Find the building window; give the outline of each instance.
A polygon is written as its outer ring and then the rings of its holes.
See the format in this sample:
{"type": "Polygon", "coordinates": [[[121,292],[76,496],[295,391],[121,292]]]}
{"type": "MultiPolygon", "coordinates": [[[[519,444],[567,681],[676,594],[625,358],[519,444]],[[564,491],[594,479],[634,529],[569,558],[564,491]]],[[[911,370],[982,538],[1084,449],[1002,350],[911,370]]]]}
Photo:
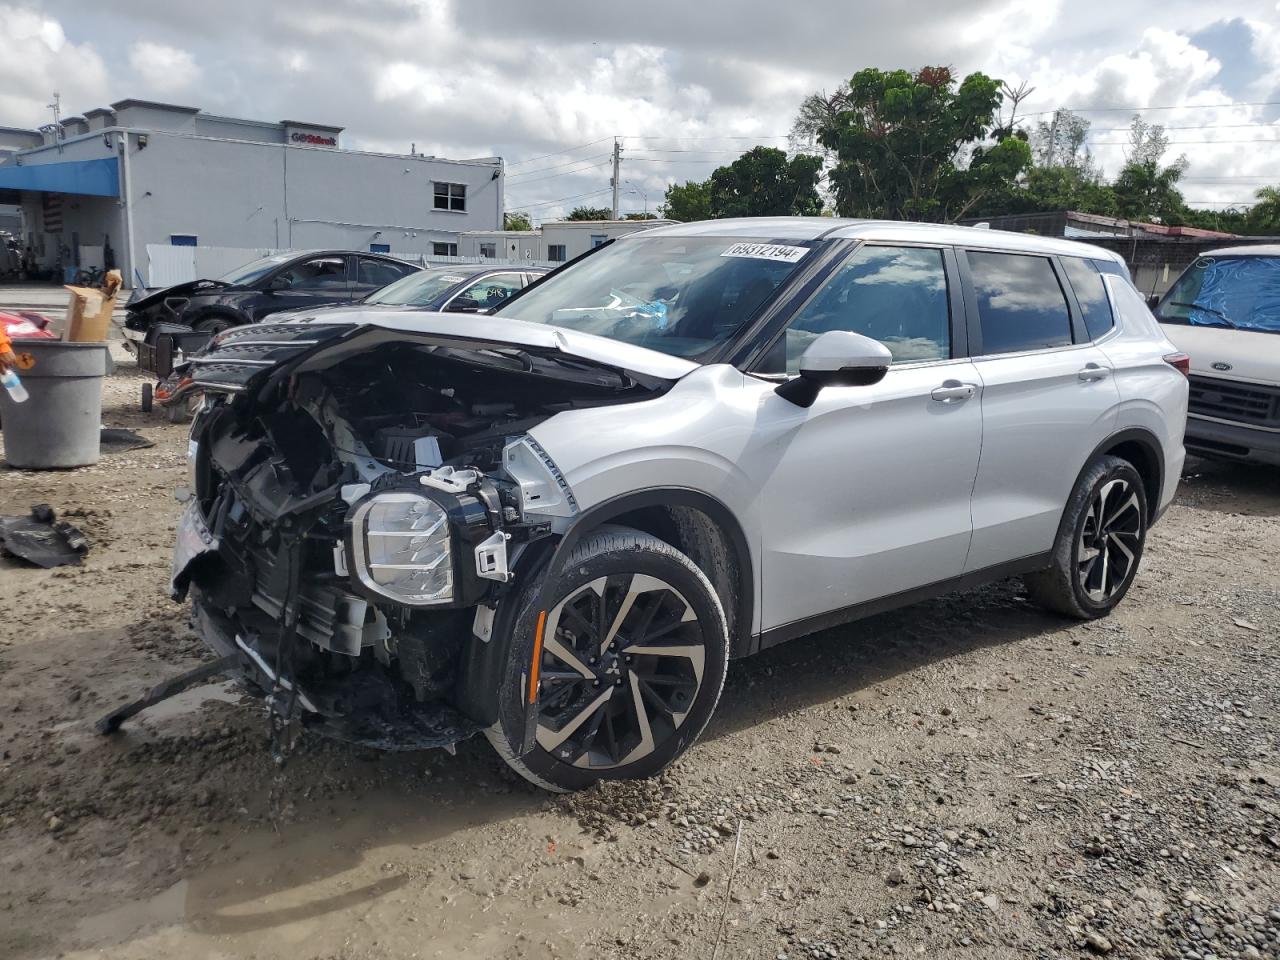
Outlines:
{"type": "Polygon", "coordinates": [[[496,258],[496,243],[479,243],[479,255],[484,258],[496,258]]]}
{"type": "Polygon", "coordinates": [[[449,256],[453,257],[458,255],[458,248],[456,243],[433,242],[432,247],[432,256],[449,256]]]}
{"type": "Polygon", "coordinates": [[[170,236],[170,244],[173,246],[189,246],[193,247],[198,245],[198,239],[196,235],[186,235],[176,234],[170,236]]]}
{"type": "Polygon", "coordinates": [[[371,243],[369,246],[369,252],[374,253],[378,253],[389,254],[391,251],[390,245],[381,243],[371,243]]]}
{"type": "Polygon", "coordinates": [[[434,209],[461,212],[466,212],[466,184],[434,182],[434,209]]]}
{"type": "Polygon", "coordinates": [[[607,235],[591,235],[591,247],[593,249],[602,245],[609,239],[607,235]]]}
{"type": "Polygon", "coordinates": [[[555,262],[564,262],[567,258],[567,254],[566,245],[562,244],[552,244],[548,246],[548,260],[555,262]]]}

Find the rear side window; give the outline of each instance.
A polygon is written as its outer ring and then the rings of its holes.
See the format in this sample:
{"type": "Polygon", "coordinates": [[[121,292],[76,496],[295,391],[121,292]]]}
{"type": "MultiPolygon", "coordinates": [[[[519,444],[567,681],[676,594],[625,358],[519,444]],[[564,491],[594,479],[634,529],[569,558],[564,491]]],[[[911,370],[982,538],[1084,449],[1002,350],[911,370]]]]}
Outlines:
{"type": "Polygon", "coordinates": [[[1094,261],[1073,257],[1061,257],[1059,261],[1063,266],[1081,310],[1090,340],[1096,340],[1110,330],[1114,323],[1112,312],[1103,281],[1094,261]]]}
{"type": "Polygon", "coordinates": [[[1018,352],[1072,344],[1070,313],[1066,299],[1049,259],[1037,256],[969,251],[967,256],[977,301],[982,342],[981,353],[985,355],[1018,352]]]}

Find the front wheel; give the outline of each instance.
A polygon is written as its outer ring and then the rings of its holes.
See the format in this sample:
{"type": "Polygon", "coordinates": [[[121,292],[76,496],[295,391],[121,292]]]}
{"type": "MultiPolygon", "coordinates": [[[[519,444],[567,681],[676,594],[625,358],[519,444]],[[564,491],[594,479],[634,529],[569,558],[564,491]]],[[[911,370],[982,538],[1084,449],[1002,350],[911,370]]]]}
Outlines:
{"type": "Polygon", "coordinates": [[[541,584],[528,583],[519,596],[510,654],[499,691],[499,720],[486,734],[498,753],[522,776],[547,790],[562,791],[582,789],[601,779],[634,779],[656,775],[685,751],[701,733],[718,702],[727,669],[729,633],[721,603],[705,574],[686,556],[664,541],[630,528],[606,526],[588,535],[569,557],[548,593],[548,610],[535,610],[541,584]],[[527,704],[532,702],[537,718],[535,743],[529,754],[518,755],[527,704]]]}
{"type": "Polygon", "coordinates": [[[1053,565],[1048,569],[1023,576],[1031,599],[1051,611],[1079,619],[1094,619],[1108,615],[1127,593],[1135,577],[1143,552],[1147,527],[1147,505],[1142,478],[1129,462],[1114,456],[1102,456],[1084,472],[1068,503],[1053,550],[1053,565]]]}

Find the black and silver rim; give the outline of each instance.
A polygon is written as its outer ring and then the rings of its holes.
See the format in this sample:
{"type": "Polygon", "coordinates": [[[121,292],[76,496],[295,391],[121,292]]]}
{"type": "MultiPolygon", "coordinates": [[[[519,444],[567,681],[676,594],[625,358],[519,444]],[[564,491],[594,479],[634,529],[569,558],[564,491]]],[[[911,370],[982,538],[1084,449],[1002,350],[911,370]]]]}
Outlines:
{"type": "Polygon", "coordinates": [[[702,631],[692,606],[676,588],[656,577],[642,574],[621,574],[598,578],[576,589],[548,612],[544,627],[539,675],[537,743],[558,761],[593,770],[624,766],[652,754],[679,731],[689,714],[703,682],[707,654],[702,631]]]}
{"type": "Polygon", "coordinates": [[[1077,567],[1081,589],[1092,602],[1101,603],[1108,601],[1125,585],[1134,571],[1142,534],[1142,511],[1137,492],[1128,481],[1118,478],[1104,483],[1094,495],[1084,519],[1077,547],[1077,567]]]}

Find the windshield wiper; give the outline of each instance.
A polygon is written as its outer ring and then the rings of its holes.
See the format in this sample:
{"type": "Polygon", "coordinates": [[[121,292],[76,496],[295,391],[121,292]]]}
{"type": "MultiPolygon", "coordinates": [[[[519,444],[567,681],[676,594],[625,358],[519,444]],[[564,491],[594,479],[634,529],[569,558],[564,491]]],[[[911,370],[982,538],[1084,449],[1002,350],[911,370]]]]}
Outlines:
{"type": "Polygon", "coordinates": [[[1229,327],[1233,329],[1239,329],[1238,325],[1231,321],[1224,312],[1214,308],[1194,303],[1175,301],[1170,301],[1168,305],[1171,306],[1198,310],[1209,313],[1219,318],[1229,327]]]}

